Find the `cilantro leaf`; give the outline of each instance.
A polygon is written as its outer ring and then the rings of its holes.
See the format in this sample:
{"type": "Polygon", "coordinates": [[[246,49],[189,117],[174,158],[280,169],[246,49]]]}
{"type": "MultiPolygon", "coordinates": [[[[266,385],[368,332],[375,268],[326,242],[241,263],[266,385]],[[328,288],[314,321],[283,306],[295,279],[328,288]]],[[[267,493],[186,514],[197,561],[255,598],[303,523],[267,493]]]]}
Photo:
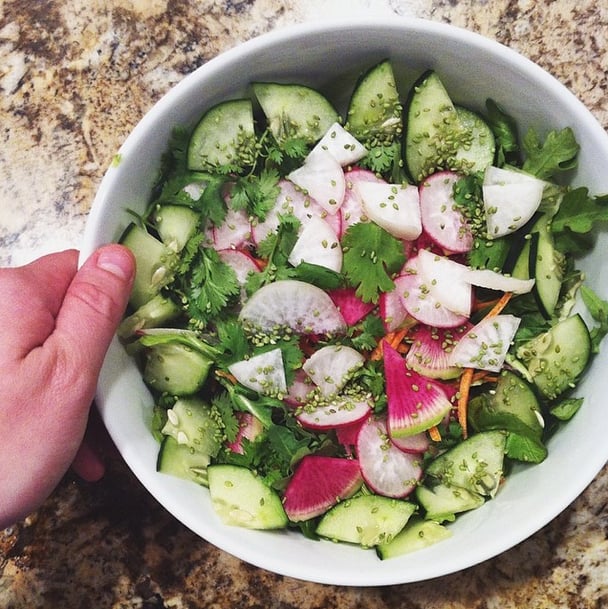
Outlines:
{"type": "Polygon", "coordinates": [[[360,222],[349,227],[343,237],[343,271],[351,285],[356,288],[356,295],[365,302],[376,303],[381,292],[388,292],[395,288],[391,275],[398,272],[406,261],[402,242],[391,235],[381,227],[371,222],[367,223],[360,222]]]}
{"type": "Polygon", "coordinates": [[[228,319],[226,320],[220,320],[216,321],[216,330],[218,339],[223,350],[222,363],[226,366],[245,358],[249,351],[249,344],[243,326],[236,319],[228,319]]]}
{"type": "Polygon", "coordinates": [[[239,423],[235,414],[232,401],[227,392],[222,392],[215,395],[211,401],[211,412],[215,419],[219,422],[225,437],[228,442],[232,442],[236,439],[239,429],[239,423]]]}
{"type": "Polygon", "coordinates": [[[357,324],[349,328],[349,333],[354,348],[360,351],[372,351],[377,345],[379,340],[386,332],[384,326],[383,321],[375,315],[370,314],[357,324]]]}
{"type": "Polygon", "coordinates": [[[540,179],[547,179],[559,172],[568,170],[576,167],[578,152],[580,148],[570,127],[567,127],[558,131],[550,131],[542,143],[535,129],[530,129],[524,137],[523,144],[526,156],[522,169],[540,179]]]}
{"type": "Polygon", "coordinates": [[[608,332],[608,301],[601,299],[588,285],[582,285],[580,289],[581,296],[584,303],[593,319],[599,324],[590,330],[590,334],[592,343],[592,349],[594,353],[598,353],[601,341],[608,332]]]}
{"type": "Polygon", "coordinates": [[[582,405],[584,400],[583,398],[566,398],[550,408],[550,413],[560,421],[568,421],[576,414],[582,405]]]}
{"type": "Polygon", "coordinates": [[[279,195],[280,191],[278,184],[279,180],[279,173],[274,169],[263,169],[258,176],[253,174],[238,178],[234,184],[231,194],[231,207],[235,210],[244,210],[250,215],[262,221],[264,221],[268,213],[274,206],[279,195]]]}
{"type": "Polygon", "coordinates": [[[554,233],[562,232],[568,230],[578,233],[588,233],[596,226],[598,222],[604,222],[608,221],[608,195],[597,197],[590,197],[588,193],[588,189],[584,187],[580,187],[569,191],[564,195],[558,210],[552,220],[551,228],[554,233]]]}
{"type": "Polygon", "coordinates": [[[487,119],[488,123],[494,135],[496,144],[497,165],[501,167],[507,164],[519,164],[517,158],[520,151],[517,134],[517,128],[515,120],[509,115],[492,99],[486,100],[487,119]]]}

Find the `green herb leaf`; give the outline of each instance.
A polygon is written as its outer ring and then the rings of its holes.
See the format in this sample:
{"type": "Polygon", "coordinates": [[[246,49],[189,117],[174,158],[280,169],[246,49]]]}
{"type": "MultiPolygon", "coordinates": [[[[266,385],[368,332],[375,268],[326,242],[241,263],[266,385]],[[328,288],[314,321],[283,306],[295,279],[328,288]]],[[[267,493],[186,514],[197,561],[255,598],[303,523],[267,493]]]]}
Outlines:
{"type": "Polygon", "coordinates": [[[558,210],[552,220],[551,227],[552,232],[557,233],[569,231],[581,234],[590,232],[600,222],[608,222],[608,195],[590,197],[587,187],[579,187],[565,193],[563,197],[558,210]]]}
{"type": "Polygon", "coordinates": [[[342,240],[344,253],[343,262],[343,271],[351,285],[356,288],[356,295],[365,302],[377,303],[381,292],[388,292],[395,288],[391,276],[399,271],[405,262],[405,256],[402,242],[374,223],[361,223],[350,226],[345,233],[342,240]]]}
{"type": "Polygon", "coordinates": [[[552,131],[547,134],[545,141],[541,142],[537,132],[533,129],[529,130],[524,137],[523,146],[527,156],[521,169],[541,179],[547,179],[560,172],[572,169],[577,166],[577,157],[580,147],[571,128],[567,127],[559,131],[552,131]]]}
{"type": "Polygon", "coordinates": [[[517,159],[519,151],[519,146],[517,134],[517,126],[515,120],[509,115],[492,99],[486,100],[487,120],[495,137],[496,144],[497,166],[501,167],[507,164],[518,164],[517,159]]]}
{"type": "Polygon", "coordinates": [[[508,457],[515,460],[531,463],[540,463],[546,458],[548,453],[547,449],[540,440],[531,436],[510,432],[507,436],[505,451],[508,457]]]}
{"type": "Polygon", "coordinates": [[[249,175],[238,178],[234,184],[231,193],[230,205],[235,210],[244,210],[250,215],[262,221],[264,221],[268,212],[273,208],[280,193],[280,189],[278,185],[279,179],[278,171],[274,169],[263,169],[259,175],[249,175]]]}
{"type": "Polygon", "coordinates": [[[591,329],[590,332],[593,353],[598,353],[602,339],[608,334],[608,301],[601,299],[588,285],[582,285],[580,291],[582,299],[589,312],[598,325],[591,329]]]}
{"type": "Polygon", "coordinates": [[[555,417],[561,421],[567,421],[573,418],[583,404],[584,400],[583,398],[569,398],[560,402],[550,409],[550,413],[555,417]]]}

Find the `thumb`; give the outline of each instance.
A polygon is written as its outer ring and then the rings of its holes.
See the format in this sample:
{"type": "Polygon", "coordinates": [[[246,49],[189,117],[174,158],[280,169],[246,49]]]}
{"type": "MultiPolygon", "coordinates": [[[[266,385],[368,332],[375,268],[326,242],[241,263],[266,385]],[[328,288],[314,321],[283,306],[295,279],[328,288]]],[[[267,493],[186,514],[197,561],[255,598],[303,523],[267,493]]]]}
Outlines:
{"type": "Polygon", "coordinates": [[[53,339],[58,341],[65,353],[77,354],[83,371],[98,371],[127,304],[135,273],[135,262],[132,253],[124,246],[112,244],[100,248],[89,257],[75,275],[67,290],[57,318],[53,339]]]}

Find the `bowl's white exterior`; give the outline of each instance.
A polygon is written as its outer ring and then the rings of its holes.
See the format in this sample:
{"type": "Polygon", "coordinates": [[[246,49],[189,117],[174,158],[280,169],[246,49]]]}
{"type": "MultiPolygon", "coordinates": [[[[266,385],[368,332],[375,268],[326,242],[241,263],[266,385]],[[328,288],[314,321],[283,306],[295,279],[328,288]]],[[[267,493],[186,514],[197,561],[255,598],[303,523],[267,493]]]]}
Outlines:
{"type": "MultiPolygon", "coordinates": [[[[532,124],[540,130],[572,126],[582,147],[579,168],[573,176],[574,183],[588,185],[593,193],[608,192],[608,136],[584,106],[551,76],[515,52],[472,33],[449,26],[421,20],[397,18],[333,23],[322,26],[302,25],[261,36],[215,58],[190,75],[161,99],[136,127],[120,150],[120,162],[108,170],[95,200],[87,226],[81,255],[83,259],[102,243],[117,240],[129,220],[126,208],[142,211],[148,201],[151,184],[173,128],[178,125],[192,126],[207,107],[228,97],[240,96],[252,80],[295,81],[333,89],[350,91],[357,73],[384,58],[391,58],[399,80],[408,83],[425,69],[436,68],[456,102],[482,109],[486,98],[491,97],[517,118],[522,129],[532,124]]],[[[466,568],[505,551],[540,529],[576,498],[592,480],[608,459],[607,422],[604,400],[608,393],[607,348],[599,355],[578,393],[585,396],[585,405],[578,415],[550,441],[550,457],[540,466],[519,469],[508,480],[495,499],[482,508],[461,517],[452,525],[453,537],[418,553],[380,562],[374,552],[328,542],[314,542],[294,532],[256,532],[222,525],[213,511],[206,489],[155,472],[157,446],[149,431],[151,398],[131,360],[116,341],[110,349],[98,384],[97,403],[105,423],[125,461],[153,496],[183,523],[205,539],[241,559],[274,572],[316,582],[360,586],[405,583],[436,577],[466,568]]],[[[591,284],[605,299],[608,295],[608,272],[601,267],[607,241],[602,236],[593,255],[583,262],[591,284]]]]}

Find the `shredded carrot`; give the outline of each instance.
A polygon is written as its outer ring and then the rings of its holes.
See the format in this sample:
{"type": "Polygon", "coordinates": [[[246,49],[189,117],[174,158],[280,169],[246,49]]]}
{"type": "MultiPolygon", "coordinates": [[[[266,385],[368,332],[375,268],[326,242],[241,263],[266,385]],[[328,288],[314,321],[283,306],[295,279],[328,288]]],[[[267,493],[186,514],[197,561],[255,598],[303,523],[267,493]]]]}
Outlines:
{"type": "Polygon", "coordinates": [[[232,384],[236,384],[237,383],[237,379],[231,374],[227,372],[218,369],[218,370],[215,371],[216,376],[222,377],[226,379],[232,383],[232,384]]]}
{"type": "Polygon", "coordinates": [[[429,432],[430,439],[436,442],[440,442],[441,440],[441,434],[437,426],[433,426],[428,430],[429,432]]]}
{"type": "Polygon", "coordinates": [[[383,344],[385,341],[393,348],[401,352],[404,352],[402,342],[409,331],[409,328],[402,329],[389,332],[380,339],[375,349],[371,352],[370,359],[373,361],[377,361],[383,358],[383,344]]]}
{"type": "Polygon", "coordinates": [[[467,438],[468,434],[467,425],[467,412],[470,389],[474,374],[474,368],[466,368],[461,376],[460,380],[457,411],[458,420],[462,428],[463,434],[463,438],[467,438]]]}
{"type": "Polygon", "coordinates": [[[389,342],[389,343],[394,349],[398,349],[399,346],[407,334],[409,329],[403,329],[393,333],[393,336],[389,342]]]}
{"type": "Polygon", "coordinates": [[[512,292],[505,292],[492,308],[487,314],[486,317],[489,318],[499,315],[508,303],[513,295],[512,292]]]}

